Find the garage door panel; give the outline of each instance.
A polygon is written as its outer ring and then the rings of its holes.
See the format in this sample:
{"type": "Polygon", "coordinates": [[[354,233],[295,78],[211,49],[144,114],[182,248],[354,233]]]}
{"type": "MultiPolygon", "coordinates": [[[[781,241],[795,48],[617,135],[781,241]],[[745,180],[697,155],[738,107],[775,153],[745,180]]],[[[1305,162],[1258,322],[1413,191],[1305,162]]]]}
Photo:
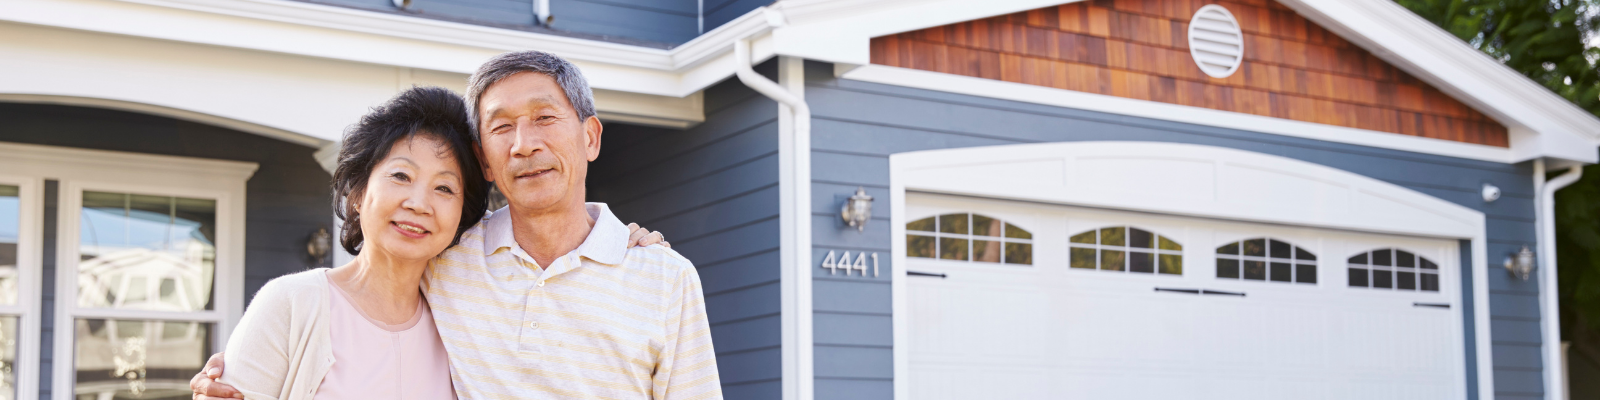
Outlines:
{"type": "Polygon", "coordinates": [[[1196,308],[1185,299],[1144,296],[1128,296],[1099,295],[1095,296],[1055,296],[1056,313],[1050,315],[1053,331],[1058,332],[1056,354],[1065,365],[1103,366],[1108,368],[1123,367],[1158,366],[1162,368],[1191,368],[1195,352],[1196,308]]]}
{"type": "Polygon", "coordinates": [[[1037,291],[1024,289],[1019,290],[996,287],[969,287],[932,282],[913,294],[913,313],[924,317],[913,319],[912,332],[923,345],[915,356],[932,361],[951,358],[973,362],[1013,362],[1038,363],[1043,356],[1034,344],[1047,342],[1047,324],[1051,319],[1038,317],[1049,314],[1049,296],[1037,291]]]}
{"type": "MultiPolygon", "coordinates": [[[[1036,204],[916,194],[907,196],[907,214],[936,215],[959,212],[989,215],[1033,230],[1033,264],[1024,266],[907,257],[907,269],[946,274],[946,278],[908,278],[912,330],[909,341],[914,399],[1031,398],[1042,392],[1046,398],[1163,399],[1426,399],[1459,397],[1464,387],[1456,241],[1036,204]],[[1077,234],[1115,227],[1143,230],[1181,244],[1182,275],[1073,268],[1069,249],[1106,250],[1104,243],[1070,239],[1077,234]],[[1315,283],[1218,278],[1219,246],[1255,238],[1268,238],[1289,244],[1293,257],[1273,261],[1269,248],[1260,260],[1315,266],[1315,283]],[[1437,291],[1349,286],[1349,255],[1386,248],[1403,250],[1436,265],[1437,291]],[[940,375],[963,370],[984,376],[983,382],[1003,383],[1016,396],[994,396],[948,388],[958,375],[940,375]],[[1300,257],[1295,246],[1312,257],[1300,257]]],[[[1121,252],[1160,251],[1138,249],[1124,237],[1121,252]]],[[[1422,273],[1418,257],[1407,272],[1422,273]]],[[[1242,251],[1231,257],[1239,261],[1253,259],[1242,251]]]]}
{"type": "Polygon", "coordinates": [[[1047,370],[1024,368],[1011,368],[999,366],[947,365],[932,365],[924,364],[913,368],[912,398],[919,399],[949,398],[954,399],[1036,399],[1056,397],[1054,393],[1060,393],[1047,384],[1038,383],[1055,381],[1047,370]]]}

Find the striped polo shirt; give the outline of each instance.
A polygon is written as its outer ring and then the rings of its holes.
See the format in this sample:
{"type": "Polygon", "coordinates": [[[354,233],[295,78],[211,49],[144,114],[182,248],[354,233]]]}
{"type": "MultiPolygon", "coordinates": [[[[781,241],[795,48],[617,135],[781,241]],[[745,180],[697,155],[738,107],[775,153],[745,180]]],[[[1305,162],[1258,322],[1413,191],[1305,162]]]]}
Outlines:
{"type": "Polygon", "coordinates": [[[676,252],[660,245],[628,248],[629,231],[602,202],[585,205],[595,224],[582,245],[542,269],[515,241],[508,208],[493,212],[464,234],[459,244],[445,251],[429,265],[423,288],[449,357],[456,392],[461,399],[721,399],[720,383],[698,274],[692,264],[676,252]]]}

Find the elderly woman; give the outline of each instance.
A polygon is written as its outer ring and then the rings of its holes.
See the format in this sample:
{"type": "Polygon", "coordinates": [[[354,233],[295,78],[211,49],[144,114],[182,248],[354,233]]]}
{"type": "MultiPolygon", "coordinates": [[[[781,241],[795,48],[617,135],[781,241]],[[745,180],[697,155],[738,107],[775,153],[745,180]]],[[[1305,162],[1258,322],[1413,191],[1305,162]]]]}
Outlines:
{"type": "MultiPolygon", "coordinates": [[[[346,135],[334,175],[335,207],[344,224],[340,245],[357,256],[350,263],[331,269],[318,269],[281,277],[266,284],[256,295],[228,343],[224,358],[229,371],[218,381],[234,387],[245,399],[454,399],[446,352],[419,287],[429,261],[453,244],[485,214],[488,187],[472,146],[464,101],[446,89],[428,87],[409,89],[362,118],[346,135]]],[[[635,240],[646,235],[635,229],[635,240]]]]}

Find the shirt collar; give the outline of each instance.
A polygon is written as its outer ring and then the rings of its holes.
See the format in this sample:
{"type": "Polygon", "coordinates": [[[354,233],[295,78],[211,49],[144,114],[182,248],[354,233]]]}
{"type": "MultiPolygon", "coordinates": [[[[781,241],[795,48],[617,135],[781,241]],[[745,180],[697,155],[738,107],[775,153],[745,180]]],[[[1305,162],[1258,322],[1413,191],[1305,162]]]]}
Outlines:
{"type": "MultiPolygon", "coordinates": [[[[585,203],[585,210],[596,222],[583,243],[573,253],[602,264],[613,265],[620,264],[625,256],[629,234],[628,228],[617,219],[605,203],[585,203]]],[[[508,249],[519,257],[533,261],[515,240],[509,207],[494,211],[485,223],[485,238],[491,254],[508,249]]]]}

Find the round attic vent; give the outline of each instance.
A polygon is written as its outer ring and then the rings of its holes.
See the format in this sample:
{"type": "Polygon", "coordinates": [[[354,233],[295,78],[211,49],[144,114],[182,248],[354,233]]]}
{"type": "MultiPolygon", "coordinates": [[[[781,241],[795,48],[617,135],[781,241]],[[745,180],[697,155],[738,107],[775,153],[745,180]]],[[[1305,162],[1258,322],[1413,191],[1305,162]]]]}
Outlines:
{"type": "Polygon", "coordinates": [[[1243,36],[1238,22],[1228,10],[1219,5],[1212,4],[1201,7],[1190,21],[1188,32],[1188,44],[1196,64],[1203,72],[1212,77],[1223,78],[1230,76],[1239,68],[1243,57],[1243,36]]]}

